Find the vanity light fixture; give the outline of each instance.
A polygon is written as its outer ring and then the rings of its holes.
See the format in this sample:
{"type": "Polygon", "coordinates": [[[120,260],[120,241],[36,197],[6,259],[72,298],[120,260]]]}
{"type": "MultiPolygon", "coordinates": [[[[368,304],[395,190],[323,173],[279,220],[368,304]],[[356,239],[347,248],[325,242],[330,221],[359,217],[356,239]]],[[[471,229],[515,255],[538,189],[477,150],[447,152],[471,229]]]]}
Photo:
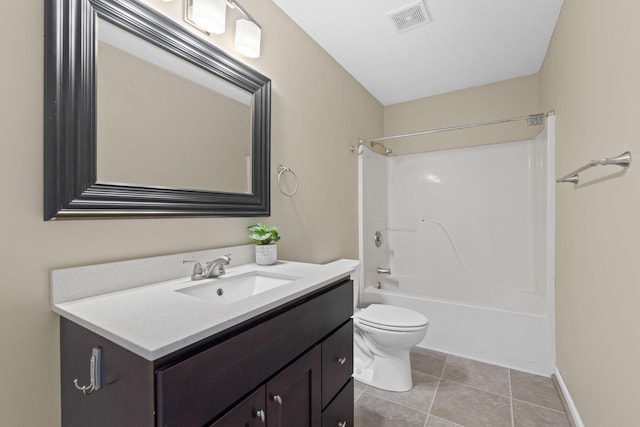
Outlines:
{"type": "Polygon", "coordinates": [[[202,31],[208,34],[221,34],[225,32],[226,16],[226,7],[237,10],[243,17],[236,21],[235,38],[235,47],[241,54],[249,58],[257,58],[260,56],[261,34],[261,26],[251,17],[247,11],[234,0],[185,0],[185,21],[202,31]]]}
{"type": "Polygon", "coordinates": [[[253,21],[246,19],[240,19],[236,21],[235,45],[237,50],[243,55],[250,58],[258,58],[260,54],[261,28],[253,21]]]}
{"type": "Polygon", "coordinates": [[[193,25],[197,28],[209,34],[223,34],[226,29],[226,0],[185,0],[185,20],[193,25]]]}

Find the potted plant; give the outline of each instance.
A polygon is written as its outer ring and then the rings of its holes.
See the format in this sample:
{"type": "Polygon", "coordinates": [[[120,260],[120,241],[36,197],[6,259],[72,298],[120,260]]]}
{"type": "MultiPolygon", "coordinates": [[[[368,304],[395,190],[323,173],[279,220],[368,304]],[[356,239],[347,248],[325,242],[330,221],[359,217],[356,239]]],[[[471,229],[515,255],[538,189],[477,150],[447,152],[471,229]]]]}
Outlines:
{"type": "Polygon", "coordinates": [[[261,223],[257,223],[248,227],[249,233],[249,238],[256,243],[255,250],[256,260],[256,264],[261,265],[269,265],[274,264],[277,260],[277,247],[276,242],[280,241],[280,236],[278,232],[278,227],[276,226],[269,227],[261,223]]]}

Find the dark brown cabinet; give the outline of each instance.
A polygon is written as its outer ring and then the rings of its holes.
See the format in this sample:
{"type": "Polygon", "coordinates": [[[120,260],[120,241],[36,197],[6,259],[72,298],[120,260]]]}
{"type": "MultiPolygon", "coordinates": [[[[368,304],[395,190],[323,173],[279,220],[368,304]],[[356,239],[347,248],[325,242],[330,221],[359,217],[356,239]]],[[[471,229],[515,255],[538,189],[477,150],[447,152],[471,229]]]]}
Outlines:
{"type": "Polygon", "coordinates": [[[62,425],[66,427],[87,426],[108,426],[249,427],[259,426],[280,427],[309,427],[353,425],[353,385],[350,379],[353,367],[352,338],[353,289],[351,280],[342,279],[225,331],[154,361],[148,361],[102,337],[66,319],[61,319],[61,359],[62,425]],[[93,347],[103,348],[103,388],[85,397],[73,384],[74,378],[85,378],[88,365],[87,357],[93,347]]]}
{"type": "Polygon", "coordinates": [[[286,368],[249,397],[233,408],[217,422],[213,423],[210,427],[251,427],[255,426],[280,427],[294,426],[301,427],[338,427],[353,426],[353,402],[352,357],[353,347],[352,343],[353,325],[349,320],[322,342],[286,368]],[[320,394],[323,399],[317,399],[320,394]]]}
{"type": "Polygon", "coordinates": [[[332,334],[323,341],[322,348],[322,427],[348,427],[354,425],[353,381],[351,377],[353,370],[353,322],[349,320],[332,334]]]}
{"type": "Polygon", "coordinates": [[[354,426],[354,391],[353,384],[354,380],[351,378],[348,382],[322,413],[322,427],[350,427],[354,426]]]}
{"type": "Polygon", "coordinates": [[[208,427],[264,427],[266,422],[265,399],[265,386],[262,386],[248,397],[234,407],[220,419],[208,427]]]}
{"type": "Polygon", "coordinates": [[[321,411],[319,398],[321,386],[320,360],[321,352],[320,346],[316,346],[295,362],[290,365],[279,374],[267,383],[267,427],[299,426],[320,427],[321,411]]]}
{"type": "Polygon", "coordinates": [[[316,346],[299,359],[290,365],[243,401],[231,409],[219,420],[210,425],[210,427],[251,427],[258,426],[265,427],[304,426],[315,427],[320,425],[321,412],[318,397],[321,385],[320,364],[320,346],[316,346]]]}
{"type": "Polygon", "coordinates": [[[350,379],[353,372],[353,321],[349,321],[322,342],[322,407],[325,408],[333,398],[350,379]]]}

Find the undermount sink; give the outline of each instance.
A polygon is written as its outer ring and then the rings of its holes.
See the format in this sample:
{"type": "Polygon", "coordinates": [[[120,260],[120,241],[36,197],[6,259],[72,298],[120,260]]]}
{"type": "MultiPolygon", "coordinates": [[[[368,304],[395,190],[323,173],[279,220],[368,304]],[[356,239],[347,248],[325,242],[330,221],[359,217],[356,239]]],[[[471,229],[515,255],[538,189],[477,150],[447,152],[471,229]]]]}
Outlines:
{"type": "Polygon", "coordinates": [[[299,279],[299,277],[276,274],[258,271],[254,271],[227,278],[219,278],[209,279],[197,284],[175,291],[200,298],[224,304],[233,303],[256,295],[261,293],[287,284],[299,279]]]}

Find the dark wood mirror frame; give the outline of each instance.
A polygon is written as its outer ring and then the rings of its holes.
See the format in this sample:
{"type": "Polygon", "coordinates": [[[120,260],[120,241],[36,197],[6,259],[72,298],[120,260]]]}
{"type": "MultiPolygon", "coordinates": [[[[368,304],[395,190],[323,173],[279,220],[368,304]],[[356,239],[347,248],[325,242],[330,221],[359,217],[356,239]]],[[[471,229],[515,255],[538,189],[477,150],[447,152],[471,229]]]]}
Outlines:
{"type": "Polygon", "coordinates": [[[60,219],[117,217],[270,216],[270,99],[271,83],[269,79],[179,26],[177,23],[144,5],[131,0],[45,0],[44,163],[44,220],[60,219]],[[252,143],[252,194],[246,194],[131,185],[109,184],[97,182],[96,135],[96,22],[99,17],[253,94],[252,143]]]}

